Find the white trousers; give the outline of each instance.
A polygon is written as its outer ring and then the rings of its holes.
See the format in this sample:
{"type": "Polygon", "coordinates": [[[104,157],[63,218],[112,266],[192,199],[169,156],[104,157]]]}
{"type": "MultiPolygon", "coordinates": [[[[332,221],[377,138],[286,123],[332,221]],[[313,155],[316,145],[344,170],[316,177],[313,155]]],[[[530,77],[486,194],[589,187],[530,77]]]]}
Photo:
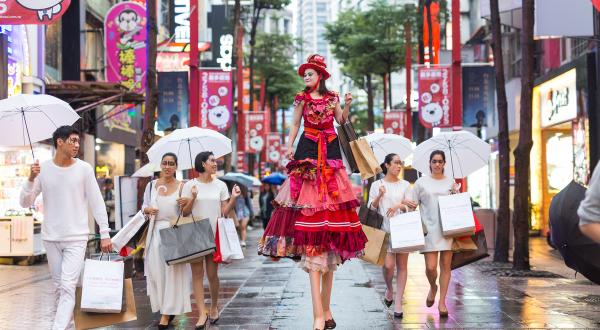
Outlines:
{"type": "Polygon", "coordinates": [[[44,241],[43,243],[46,251],[48,263],[55,287],[56,301],[56,313],[52,329],[55,330],[74,329],[73,315],[76,299],[76,287],[83,267],[87,241],[71,241],[67,242],[53,241],[44,241]]]}

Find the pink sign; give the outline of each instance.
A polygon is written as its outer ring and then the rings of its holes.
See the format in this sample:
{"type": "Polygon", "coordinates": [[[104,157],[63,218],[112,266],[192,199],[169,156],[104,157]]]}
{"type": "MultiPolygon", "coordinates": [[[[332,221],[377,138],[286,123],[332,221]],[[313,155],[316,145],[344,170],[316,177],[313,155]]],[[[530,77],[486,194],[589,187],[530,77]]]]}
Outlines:
{"type": "Polygon", "coordinates": [[[71,2],[71,0],[0,0],[0,23],[4,25],[41,24],[50,24],[56,22],[65,13],[71,2]]]}
{"type": "Polygon", "coordinates": [[[267,134],[266,141],[266,145],[267,161],[274,164],[278,164],[281,159],[281,133],[275,132],[271,132],[267,134]]]}
{"type": "Polygon", "coordinates": [[[146,27],[147,21],[145,8],[137,2],[121,2],[112,7],[108,12],[105,19],[106,81],[120,83],[124,86],[138,93],[143,93],[145,89],[145,74],[147,70],[147,59],[146,48],[147,32],[146,27]]]}
{"type": "Polygon", "coordinates": [[[257,153],[262,151],[265,144],[266,134],[266,129],[264,126],[265,112],[245,112],[245,127],[246,131],[245,142],[245,151],[248,153],[257,153]]]}
{"type": "Polygon", "coordinates": [[[423,67],[418,70],[419,113],[419,119],[423,126],[427,128],[438,127],[452,127],[451,96],[450,67],[444,66],[437,66],[428,68],[423,67]]]}
{"type": "Polygon", "coordinates": [[[385,133],[390,134],[394,134],[401,135],[407,137],[409,129],[408,129],[406,112],[398,110],[393,110],[389,112],[384,112],[383,121],[383,126],[385,133]]]}
{"type": "Polygon", "coordinates": [[[215,69],[200,69],[200,128],[207,128],[223,132],[227,130],[231,125],[233,116],[232,111],[233,106],[232,101],[232,86],[233,88],[232,72],[226,72],[215,69]]]}

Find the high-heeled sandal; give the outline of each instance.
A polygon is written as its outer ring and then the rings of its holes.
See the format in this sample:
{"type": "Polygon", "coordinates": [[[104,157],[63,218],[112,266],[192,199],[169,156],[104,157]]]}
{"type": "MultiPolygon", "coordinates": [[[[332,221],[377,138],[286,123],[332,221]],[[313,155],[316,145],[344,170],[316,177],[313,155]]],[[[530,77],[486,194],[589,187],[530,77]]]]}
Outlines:
{"type": "Polygon", "coordinates": [[[323,329],[335,329],[337,325],[334,319],[333,318],[329,320],[326,320],[325,323],[325,328],[323,329]]]}
{"type": "Polygon", "coordinates": [[[440,318],[447,318],[449,316],[449,312],[447,310],[445,311],[441,311],[440,309],[439,314],[440,318]]]}
{"type": "Polygon", "coordinates": [[[206,319],[204,323],[201,325],[197,325],[195,326],[195,330],[205,330],[207,327],[207,325],[209,321],[209,319],[208,315],[206,315],[206,319]]]}
{"type": "MultiPolygon", "coordinates": [[[[427,299],[429,298],[429,293],[428,296],[426,300],[426,306],[428,307],[432,307],[434,305],[435,301],[435,297],[437,293],[437,290],[438,288],[436,284],[435,289],[435,293],[433,299],[431,300],[427,299]]],[[[431,292],[431,289],[430,290],[431,292]]]]}

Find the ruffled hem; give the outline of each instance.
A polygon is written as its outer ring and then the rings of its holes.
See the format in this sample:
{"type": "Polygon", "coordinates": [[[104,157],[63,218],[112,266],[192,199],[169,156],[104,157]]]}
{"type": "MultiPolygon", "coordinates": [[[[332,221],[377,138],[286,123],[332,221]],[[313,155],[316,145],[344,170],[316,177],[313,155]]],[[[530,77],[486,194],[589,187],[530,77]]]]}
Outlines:
{"type": "Polygon", "coordinates": [[[272,236],[263,236],[260,240],[258,244],[258,254],[274,258],[289,258],[294,260],[298,260],[303,256],[298,251],[297,247],[295,247],[293,243],[294,241],[294,237],[272,236]]]}
{"type": "Polygon", "coordinates": [[[327,210],[323,211],[317,212],[308,216],[303,214],[296,218],[294,225],[296,230],[306,231],[310,232],[319,231],[346,232],[353,232],[361,230],[361,224],[355,210],[346,210],[332,211],[327,210]]]}
{"type": "Polygon", "coordinates": [[[364,250],[367,238],[361,229],[355,232],[331,232],[327,231],[315,232],[307,232],[296,230],[294,237],[293,244],[297,254],[309,256],[317,256],[324,253],[332,252],[340,256],[342,262],[352,258],[359,258],[364,254],[364,250]]]}
{"type": "Polygon", "coordinates": [[[336,271],[338,267],[342,262],[341,257],[333,253],[329,252],[329,253],[316,256],[313,257],[303,256],[299,264],[300,268],[307,272],[314,271],[325,273],[332,271],[336,271]]]}

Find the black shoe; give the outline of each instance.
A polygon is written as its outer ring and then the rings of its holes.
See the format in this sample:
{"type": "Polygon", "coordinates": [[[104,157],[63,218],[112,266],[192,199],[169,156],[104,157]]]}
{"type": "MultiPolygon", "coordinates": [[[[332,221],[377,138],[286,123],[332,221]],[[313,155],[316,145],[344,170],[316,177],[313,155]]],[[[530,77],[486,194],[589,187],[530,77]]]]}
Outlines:
{"type": "Polygon", "coordinates": [[[210,319],[210,324],[214,324],[213,325],[217,323],[219,321],[220,317],[221,316],[217,317],[216,319],[210,319]]]}
{"type": "Polygon", "coordinates": [[[168,324],[166,325],[158,324],[157,328],[160,330],[164,330],[168,329],[170,325],[168,324]]]}
{"type": "Polygon", "coordinates": [[[196,325],[195,328],[195,330],[203,330],[207,329],[207,325],[209,321],[209,318],[208,315],[204,323],[205,324],[200,325],[196,325]]]}
{"type": "Polygon", "coordinates": [[[334,319],[333,318],[329,320],[327,320],[325,321],[325,325],[324,329],[335,329],[337,325],[334,319]]]}
{"type": "Polygon", "coordinates": [[[174,319],[176,316],[174,315],[170,315],[169,318],[169,322],[168,320],[169,324],[171,324],[171,323],[174,319]]]}
{"type": "Polygon", "coordinates": [[[393,304],[393,300],[387,300],[385,297],[384,299],[384,303],[388,308],[393,304]]]}
{"type": "Polygon", "coordinates": [[[403,317],[403,312],[399,312],[401,313],[394,312],[394,318],[398,319],[402,319],[403,317]]]}

